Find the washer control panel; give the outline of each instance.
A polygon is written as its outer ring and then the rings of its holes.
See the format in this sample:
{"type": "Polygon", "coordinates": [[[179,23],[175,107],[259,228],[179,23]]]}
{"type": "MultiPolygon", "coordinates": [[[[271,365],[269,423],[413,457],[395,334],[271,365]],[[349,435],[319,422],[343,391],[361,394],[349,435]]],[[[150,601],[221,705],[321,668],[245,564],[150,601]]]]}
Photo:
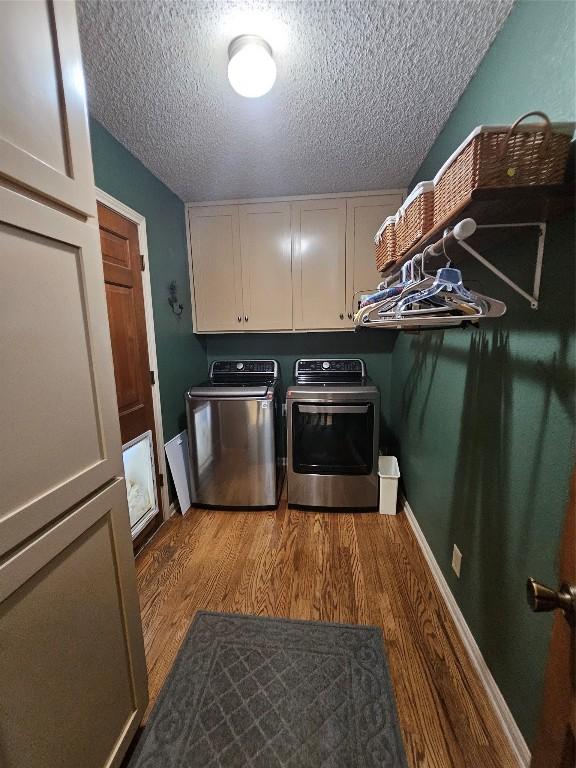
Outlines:
{"type": "Polygon", "coordinates": [[[278,378],[279,374],[279,367],[277,361],[273,360],[221,360],[212,362],[210,369],[210,380],[222,380],[223,377],[232,377],[236,378],[245,377],[250,380],[256,376],[264,377],[271,380],[278,378]]]}

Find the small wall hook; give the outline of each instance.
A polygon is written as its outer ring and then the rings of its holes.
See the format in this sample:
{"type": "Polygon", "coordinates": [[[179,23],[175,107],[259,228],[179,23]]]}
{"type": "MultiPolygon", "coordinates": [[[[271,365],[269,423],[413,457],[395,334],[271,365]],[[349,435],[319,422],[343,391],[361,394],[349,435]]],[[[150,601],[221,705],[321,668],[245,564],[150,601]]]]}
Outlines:
{"type": "Polygon", "coordinates": [[[179,302],[177,292],[177,282],[174,280],[170,282],[169,287],[169,295],[168,302],[174,314],[178,317],[180,317],[183,311],[183,305],[179,302]]]}

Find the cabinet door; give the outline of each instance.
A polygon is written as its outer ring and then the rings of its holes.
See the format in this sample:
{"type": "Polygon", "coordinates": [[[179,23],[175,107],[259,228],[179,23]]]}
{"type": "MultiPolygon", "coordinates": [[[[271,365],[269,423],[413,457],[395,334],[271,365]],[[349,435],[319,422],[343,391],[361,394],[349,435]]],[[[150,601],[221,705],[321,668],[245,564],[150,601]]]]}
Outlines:
{"type": "Polygon", "coordinates": [[[346,328],[345,257],[346,199],[321,199],[294,203],[292,207],[294,267],[294,327],[298,329],[346,328]]]}
{"type": "Polygon", "coordinates": [[[292,330],[292,274],[291,251],[290,208],[288,203],[280,203],[241,205],[239,209],[241,258],[242,264],[242,282],[244,305],[244,322],[245,330],[292,330]]]}
{"type": "Polygon", "coordinates": [[[34,0],[34,2],[1,2],[0,10],[0,173],[20,184],[84,214],[95,215],[92,167],[86,111],[84,85],[74,3],[60,0],[34,0]]]}
{"type": "Polygon", "coordinates": [[[92,226],[24,196],[0,187],[0,380],[0,422],[2,433],[0,448],[0,556],[116,476],[123,474],[113,371],[97,225],[92,226]]]}
{"type": "Polygon", "coordinates": [[[346,312],[348,323],[352,326],[352,318],[358,306],[360,294],[373,292],[382,278],[376,268],[374,237],[385,218],[396,213],[402,202],[402,194],[392,193],[388,195],[368,196],[347,199],[346,251],[347,295],[347,307],[346,312]]]}
{"type": "Polygon", "coordinates": [[[147,700],[146,668],[136,589],[124,479],[118,481],[67,515],[0,565],[0,721],[2,768],[99,768],[117,766],[145,711],[147,700]]]}
{"type": "Polygon", "coordinates": [[[244,326],[243,315],[239,236],[238,206],[213,206],[189,209],[189,232],[193,288],[194,294],[195,330],[200,332],[242,330],[244,326]]]}

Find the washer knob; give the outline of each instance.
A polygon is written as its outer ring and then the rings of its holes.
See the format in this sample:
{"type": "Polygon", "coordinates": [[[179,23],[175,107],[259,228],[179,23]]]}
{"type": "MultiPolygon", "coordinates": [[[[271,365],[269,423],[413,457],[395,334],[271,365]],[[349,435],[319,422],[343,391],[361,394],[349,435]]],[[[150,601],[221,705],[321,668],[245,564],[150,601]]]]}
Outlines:
{"type": "Polygon", "coordinates": [[[238,362],[236,365],[236,369],[238,370],[242,370],[244,368],[244,364],[242,362],[238,362]]]}
{"type": "Polygon", "coordinates": [[[328,369],[330,367],[330,363],[328,361],[324,361],[322,364],[322,368],[324,369],[328,369]]]}

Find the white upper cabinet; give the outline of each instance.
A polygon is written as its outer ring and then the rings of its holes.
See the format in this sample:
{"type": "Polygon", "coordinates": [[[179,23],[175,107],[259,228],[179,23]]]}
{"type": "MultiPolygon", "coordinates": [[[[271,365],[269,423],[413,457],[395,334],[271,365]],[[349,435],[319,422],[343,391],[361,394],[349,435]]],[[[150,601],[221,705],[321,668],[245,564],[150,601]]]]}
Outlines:
{"type": "Polygon", "coordinates": [[[380,275],[376,268],[374,237],[383,221],[389,216],[394,215],[402,203],[402,195],[397,192],[384,195],[347,198],[346,252],[347,316],[350,324],[357,308],[360,294],[373,291],[381,280],[380,275]]]}
{"type": "Polygon", "coordinates": [[[194,330],[201,333],[235,331],[339,330],[352,328],[354,313],[360,294],[374,290],[380,280],[375,261],[374,236],[384,219],[397,211],[403,197],[400,191],[351,197],[276,200],[230,205],[189,204],[190,267],[194,299],[194,330]]]}
{"type": "Polygon", "coordinates": [[[299,329],[332,329],[346,326],[345,260],[346,199],[318,199],[293,203],[292,210],[294,254],[294,328],[299,329]]]}
{"type": "Polygon", "coordinates": [[[279,202],[239,206],[240,228],[240,243],[242,270],[243,315],[244,330],[291,330],[293,326],[292,311],[292,272],[290,207],[288,203],[279,202]]]}
{"type": "Polygon", "coordinates": [[[238,205],[189,208],[189,236],[193,262],[192,276],[195,317],[195,329],[200,332],[237,330],[242,328],[243,318],[238,205]]]}
{"type": "Polygon", "coordinates": [[[2,2],[2,21],[0,27],[0,173],[39,194],[85,215],[95,215],[96,211],[83,77],[74,2],[35,0],[35,2],[2,2]]]}

